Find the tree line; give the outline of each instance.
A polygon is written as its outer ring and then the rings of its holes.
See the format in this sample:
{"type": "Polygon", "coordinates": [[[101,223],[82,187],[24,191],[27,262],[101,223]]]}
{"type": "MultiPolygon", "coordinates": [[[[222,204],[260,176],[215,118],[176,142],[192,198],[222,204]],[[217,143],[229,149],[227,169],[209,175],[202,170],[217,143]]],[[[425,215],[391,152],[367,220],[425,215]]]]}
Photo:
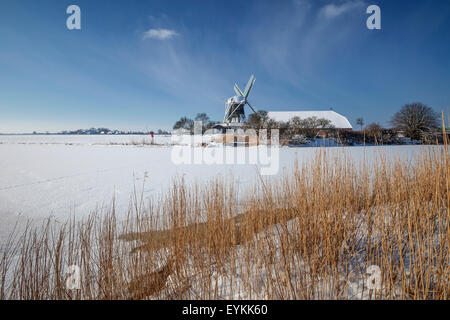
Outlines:
{"type": "MultiPolygon", "coordinates": [[[[378,143],[391,144],[402,143],[403,139],[405,138],[419,142],[428,143],[433,142],[440,137],[442,138],[442,127],[440,115],[427,105],[418,102],[418,103],[405,104],[400,110],[393,115],[389,122],[391,128],[385,128],[378,123],[371,123],[366,126],[363,118],[357,118],[356,123],[360,130],[348,131],[342,131],[335,128],[330,120],[322,118],[313,117],[302,119],[295,117],[286,122],[278,122],[268,117],[267,111],[259,111],[250,115],[244,125],[244,129],[254,129],[257,133],[262,129],[267,129],[270,135],[270,129],[279,129],[280,139],[286,140],[290,140],[294,138],[302,140],[309,139],[313,139],[320,135],[325,131],[328,137],[339,139],[343,144],[368,143],[378,143]]],[[[177,121],[173,127],[174,131],[181,129],[193,134],[194,125],[194,121],[202,121],[202,128],[203,132],[212,128],[217,122],[212,120],[204,113],[198,113],[194,120],[184,117],[177,121]]]]}
{"type": "Polygon", "coordinates": [[[443,134],[443,127],[441,115],[425,104],[419,102],[415,103],[405,104],[399,111],[395,113],[389,121],[391,128],[385,128],[378,123],[371,123],[364,127],[364,118],[358,118],[356,122],[360,128],[360,132],[367,135],[370,140],[371,137],[380,138],[388,132],[392,132],[399,136],[426,143],[433,142],[443,134]]]}

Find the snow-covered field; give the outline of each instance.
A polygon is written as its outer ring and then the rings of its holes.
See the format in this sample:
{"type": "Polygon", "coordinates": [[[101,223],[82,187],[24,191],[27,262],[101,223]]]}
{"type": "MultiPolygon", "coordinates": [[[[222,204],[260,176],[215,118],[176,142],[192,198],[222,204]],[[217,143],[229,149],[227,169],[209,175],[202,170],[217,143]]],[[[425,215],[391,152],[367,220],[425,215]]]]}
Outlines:
{"type": "MultiPolygon", "coordinates": [[[[118,214],[126,212],[135,189],[146,197],[158,195],[169,187],[173,178],[183,176],[187,182],[208,180],[219,175],[224,176],[233,175],[238,185],[243,187],[259,179],[258,167],[252,164],[237,165],[175,164],[172,160],[172,148],[168,146],[171,137],[155,136],[155,143],[161,143],[160,147],[136,143],[145,139],[150,140],[149,136],[79,136],[45,135],[14,136],[0,135],[0,244],[18,217],[40,219],[51,216],[61,220],[70,216],[83,217],[100,206],[109,206],[114,196],[118,214]]],[[[373,159],[376,155],[383,154],[390,158],[396,157],[407,158],[421,151],[423,147],[415,146],[389,146],[387,147],[360,147],[346,148],[354,160],[373,159]]],[[[279,150],[279,174],[292,168],[294,161],[306,161],[313,157],[318,148],[292,148],[284,147],[279,150]]],[[[334,153],[345,148],[330,148],[334,153]]],[[[235,148],[229,147],[230,153],[235,148]]]]}
{"type": "MultiPolygon", "coordinates": [[[[0,135],[0,144],[54,144],[77,145],[92,145],[125,144],[141,143],[144,141],[149,144],[151,140],[150,135],[0,135]]],[[[168,144],[172,138],[167,135],[161,135],[163,136],[156,135],[154,138],[154,144],[168,144]]]]}

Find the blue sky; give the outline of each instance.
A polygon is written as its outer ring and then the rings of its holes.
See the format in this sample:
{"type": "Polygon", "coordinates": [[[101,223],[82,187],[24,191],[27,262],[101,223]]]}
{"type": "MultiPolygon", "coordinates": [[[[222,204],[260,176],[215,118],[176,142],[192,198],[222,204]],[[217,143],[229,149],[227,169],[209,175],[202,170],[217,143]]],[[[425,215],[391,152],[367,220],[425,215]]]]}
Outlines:
{"type": "Polygon", "coordinates": [[[180,116],[194,117],[197,112],[206,112],[212,119],[219,120],[223,118],[225,100],[234,94],[233,87],[235,81],[243,88],[251,73],[257,78],[249,100],[258,109],[272,111],[295,110],[325,110],[332,107],[355,124],[356,118],[363,117],[367,123],[376,122],[387,125],[390,117],[405,103],[419,101],[428,104],[437,111],[450,108],[450,2],[442,0],[415,1],[345,0],[224,1],[200,0],[127,1],[47,0],[34,1],[2,0],[0,4],[0,132],[54,131],[101,126],[120,129],[145,130],[171,127],[180,116]],[[371,3],[381,6],[382,30],[367,30],[365,10],[371,3]],[[81,7],[82,30],[67,30],[66,25],[66,9],[71,3],[81,7]]]}

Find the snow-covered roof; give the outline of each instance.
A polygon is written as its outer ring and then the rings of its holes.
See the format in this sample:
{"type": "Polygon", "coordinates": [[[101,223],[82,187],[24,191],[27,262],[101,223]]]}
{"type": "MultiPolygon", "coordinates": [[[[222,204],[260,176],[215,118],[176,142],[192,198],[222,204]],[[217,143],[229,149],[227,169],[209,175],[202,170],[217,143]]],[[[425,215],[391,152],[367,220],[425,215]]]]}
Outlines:
{"type": "Polygon", "coordinates": [[[299,117],[300,119],[304,119],[312,117],[329,119],[336,129],[352,129],[352,126],[346,117],[335,112],[336,111],[329,110],[327,111],[297,111],[275,112],[268,112],[268,116],[275,121],[279,121],[286,122],[295,117],[299,117]]]}

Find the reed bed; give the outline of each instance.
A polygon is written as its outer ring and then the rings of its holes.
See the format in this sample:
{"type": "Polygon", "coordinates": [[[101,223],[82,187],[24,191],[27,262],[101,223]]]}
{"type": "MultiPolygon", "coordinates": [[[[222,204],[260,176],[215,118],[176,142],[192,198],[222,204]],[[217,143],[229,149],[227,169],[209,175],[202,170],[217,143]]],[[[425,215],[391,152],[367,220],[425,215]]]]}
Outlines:
{"type": "Polygon", "coordinates": [[[450,172],[448,146],[434,147],[411,160],[388,160],[381,155],[374,161],[353,161],[346,152],[339,149],[318,149],[314,161],[294,165],[278,178],[263,179],[243,191],[231,180],[215,179],[206,183],[188,185],[181,179],[175,180],[169,192],[148,202],[136,191],[125,221],[119,221],[113,202],[108,210],[94,212],[84,221],[71,220],[61,225],[49,221],[38,227],[27,226],[25,232],[14,232],[0,253],[0,299],[448,299],[450,295],[449,245],[450,241],[449,194],[450,172]],[[80,282],[70,282],[79,274],[80,282]]]}

